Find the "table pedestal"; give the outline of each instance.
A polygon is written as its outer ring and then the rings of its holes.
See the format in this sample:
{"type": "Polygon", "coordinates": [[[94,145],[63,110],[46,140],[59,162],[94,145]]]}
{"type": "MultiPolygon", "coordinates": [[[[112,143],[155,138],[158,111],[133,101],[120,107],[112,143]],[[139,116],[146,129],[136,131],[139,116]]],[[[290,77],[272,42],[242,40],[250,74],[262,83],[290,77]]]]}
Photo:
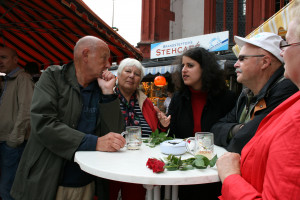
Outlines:
{"type": "MultiPolygon", "coordinates": [[[[146,200],[160,200],[160,186],[156,185],[143,185],[144,188],[147,189],[146,198],[146,200]]],[[[164,200],[178,200],[178,185],[172,185],[174,186],[166,185],[165,188],[165,193],[164,200]]]]}
{"type": "Polygon", "coordinates": [[[143,187],[147,190],[146,195],[146,200],[160,200],[160,186],[156,185],[155,186],[153,185],[143,185],[143,187]]]}
{"type": "Polygon", "coordinates": [[[178,200],[178,185],[173,185],[172,188],[172,200],[178,200]]]}

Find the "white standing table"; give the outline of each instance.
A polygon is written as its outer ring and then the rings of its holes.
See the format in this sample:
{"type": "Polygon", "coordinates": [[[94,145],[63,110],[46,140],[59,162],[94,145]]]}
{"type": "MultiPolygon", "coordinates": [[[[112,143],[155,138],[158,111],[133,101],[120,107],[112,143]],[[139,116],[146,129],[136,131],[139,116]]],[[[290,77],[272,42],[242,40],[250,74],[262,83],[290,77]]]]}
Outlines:
{"type": "MultiPolygon", "coordinates": [[[[143,143],[140,150],[128,150],[124,148],[117,152],[80,151],[76,152],[74,160],[79,164],[82,170],[96,176],[108,179],[125,182],[143,184],[147,191],[147,195],[148,199],[160,199],[160,185],[172,186],[172,199],[178,199],[178,185],[183,185],[202,184],[216,182],[220,181],[217,170],[215,166],[211,168],[203,169],[198,169],[183,171],[168,171],[166,170],[162,173],[153,173],[151,169],[147,168],[146,165],[148,158],[157,158],[157,159],[168,156],[161,153],[160,150],[159,145],[154,148],[150,148],[143,143]],[[154,196],[151,194],[154,189],[154,196]]],[[[227,151],[224,148],[215,146],[214,151],[219,157],[227,151]]],[[[181,155],[183,160],[192,156],[188,153],[181,155]]],[[[167,191],[169,191],[171,187],[166,187],[167,191]]]]}

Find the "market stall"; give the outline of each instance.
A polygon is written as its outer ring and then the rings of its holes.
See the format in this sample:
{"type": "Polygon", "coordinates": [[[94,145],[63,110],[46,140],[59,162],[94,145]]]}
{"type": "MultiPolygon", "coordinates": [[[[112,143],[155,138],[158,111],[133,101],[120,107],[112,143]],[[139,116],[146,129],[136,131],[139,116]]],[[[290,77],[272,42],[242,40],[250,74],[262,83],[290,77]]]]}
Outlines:
{"type": "Polygon", "coordinates": [[[144,92],[149,98],[152,101],[153,105],[157,106],[161,111],[165,111],[164,105],[163,104],[167,96],[166,97],[167,89],[168,85],[167,85],[160,87],[157,86],[153,83],[155,82],[142,82],[142,85],[144,92]]]}

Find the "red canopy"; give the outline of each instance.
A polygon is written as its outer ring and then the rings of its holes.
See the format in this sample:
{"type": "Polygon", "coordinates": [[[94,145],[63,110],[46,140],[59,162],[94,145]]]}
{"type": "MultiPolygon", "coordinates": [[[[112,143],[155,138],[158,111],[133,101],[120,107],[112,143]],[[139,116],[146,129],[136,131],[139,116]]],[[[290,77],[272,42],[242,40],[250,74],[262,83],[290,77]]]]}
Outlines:
{"type": "Polygon", "coordinates": [[[19,63],[22,67],[28,62],[36,62],[44,66],[67,63],[73,59],[73,47],[78,39],[86,35],[93,35],[107,42],[111,51],[111,62],[119,62],[126,57],[130,57],[142,60],[142,53],[130,44],[103,21],[81,0],[0,0],[0,46],[6,46],[11,47],[17,50],[19,57],[19,63]]]}

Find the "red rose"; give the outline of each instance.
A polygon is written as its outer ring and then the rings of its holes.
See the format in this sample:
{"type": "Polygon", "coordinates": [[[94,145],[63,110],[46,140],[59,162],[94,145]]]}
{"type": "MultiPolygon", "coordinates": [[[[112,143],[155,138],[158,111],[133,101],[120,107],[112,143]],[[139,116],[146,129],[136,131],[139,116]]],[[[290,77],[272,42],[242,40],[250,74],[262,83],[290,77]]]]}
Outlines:
{"type": "Polygon", "coordinates": [[[164,167],[165,163],[163,161],[153,158],[149,158],[146,164],[147,167],[153,170],[154,174],[155,173],[163,172],[164,171],[164,167]]]}
{"type": "Polygon", "coordinates": [[[146,164],[147,167],[151,169],[153,168],[154,163],[155,159],[151,158],[149,158],[146,164]]]}

